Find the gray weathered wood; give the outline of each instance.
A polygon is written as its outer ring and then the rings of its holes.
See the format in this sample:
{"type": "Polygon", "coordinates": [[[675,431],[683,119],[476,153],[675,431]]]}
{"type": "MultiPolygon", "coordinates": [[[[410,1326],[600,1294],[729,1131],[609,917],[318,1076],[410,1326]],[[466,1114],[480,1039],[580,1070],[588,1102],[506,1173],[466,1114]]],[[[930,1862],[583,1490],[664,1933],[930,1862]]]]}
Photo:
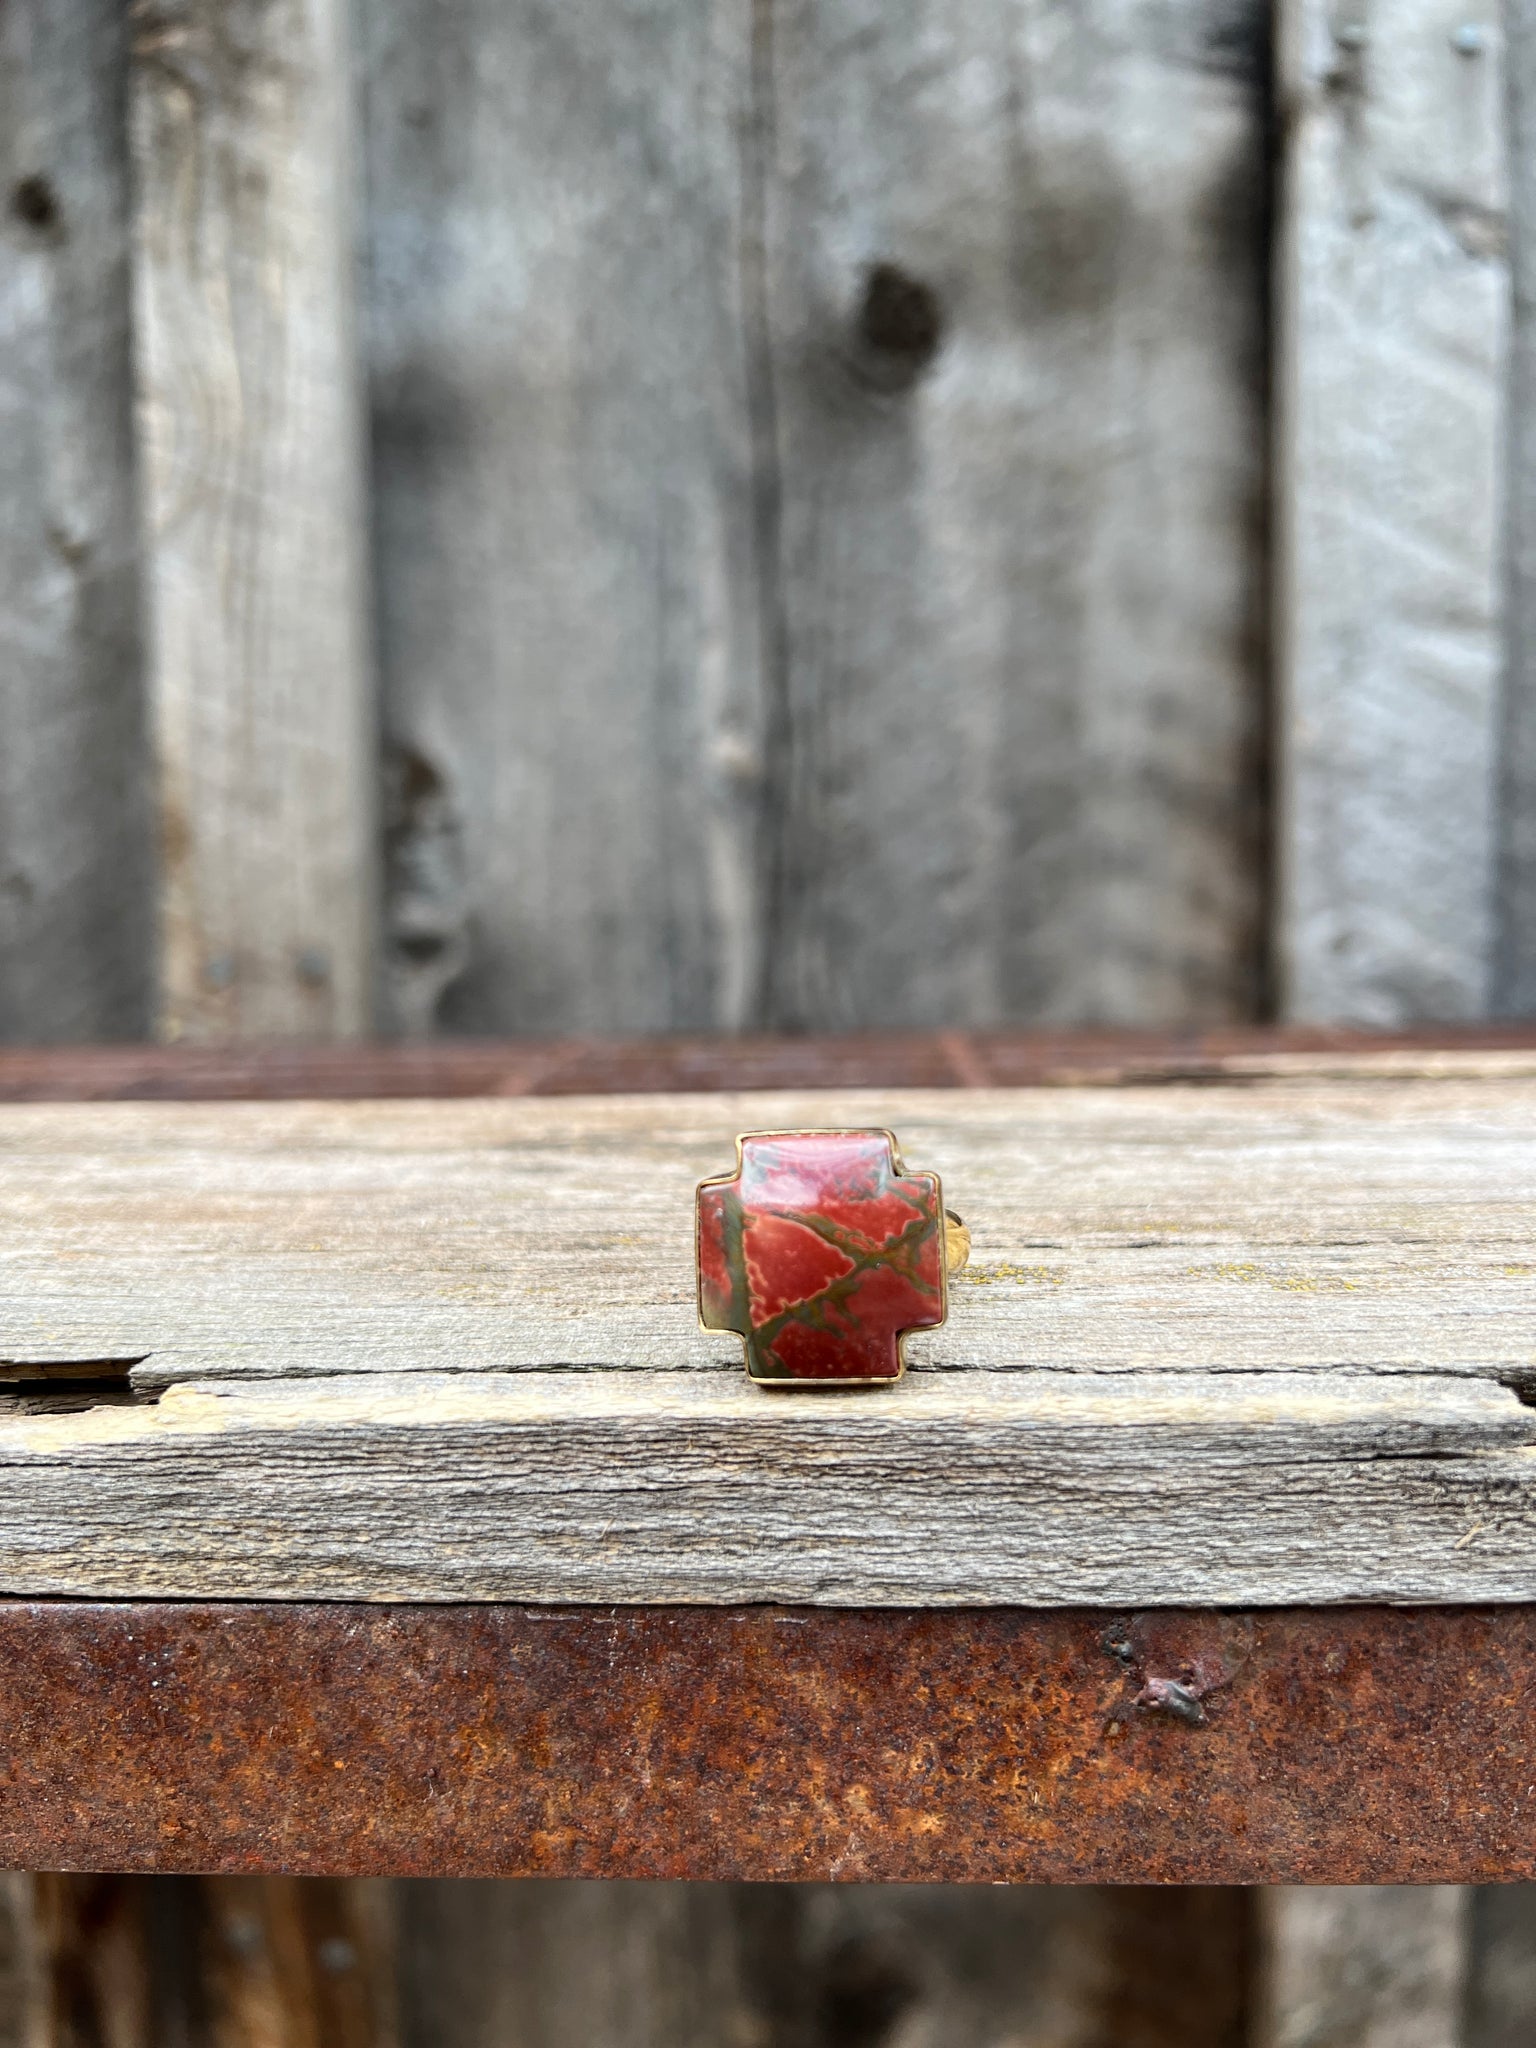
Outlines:
{"type": "Polygon", "coordinates": [[[1531,1386],[1529,1212],[1536,1195],[1536,1084],[1520,1061],[1474,1059],[1413,1080],[1370,1058],[1321,1080],[1303,1068],[1244,1086],[419,1103],[14,1106],[0,1113],[0,1189],[10,1229],[0,1269],[0,1354],[14,1383],[63,1364],[131,1360],[159,1403],[61,1412],[34,1391],[0,1410],[0,1590],[107,1594],[670,1600],[1233,1602],[1536,1598],[1536,1417],[1512,1389],[1531,1386]],[[692,1329],[692,1182],[727,1161],[735,1128],[893,1121],[912,1160],[939,1167],[974,1228],[973,1268],[904,1385],[875,1394],[770,1395],[745,1383],[732,1350],[692,1329]]]}
{"type": "Polygon", "coordinates": [[[1262,347],[1266,9],[1247,0],[1168,9],[1147,0],[1065,11],[1046,0],[837,0],[821,7],[763,8],[756,82],[766,257],[755,389],[773,475],[770,650],[780,715],[768,772],[777,807],[769,1015],[790,1026],[1102,1019],[1144,1023],[1248,1014],[1255,997],[1259,866],[1257,621],[1263,480],[1262,347]]]}
{"type": "Polygon", "coordinates": [[[369,189],[367,322],[383,667],[392,758],[387,973],[396,1024],[427,1029],[450,982],[444,1019],[457,1027],[531,1030],[741,1025],[757,1017],[759,775],[763,718],[752,478],[740,306],[749,11],[738,5],[474,0],[447,17],[432,0],[390,0],[362,11],[369,189]]]}
{"type": "Polygon", "coordinates": [[[132,452],[126,228],[125,9],[115,0],[14,0],[0,11],[0,1038],[71,1039],[141,1036],[152,1014],[154,968],[148,737],[142,696],[132,452]]]}
{"type": "Polygon", "coordinates": [[[340,1377],[247,1385],[178,1384],[153,1404],[0,1418],[0,1591],[110,1596],[675,1602],[802,1601],[834,1605],[1262,1604],[1536,1599],[1536,1417],[1507,1390],[1468,1380],[1337,1374],[919,1375],[881,1393],[770,1394],[733,1375],[527,1373],[340,1377]]]}
{"type": "Polygon", "coordinates": [[[777,2024],[777,2007],[795,1994],[782,1980],[792,1966],[800,1887],[695,1883],[466,1881],[398,1885],[403,2048],[712,2048],[794,2048],[799,2038],[777,2024]]]}
{"type": "Polygon", "coordinates": [[[1263,1989],[1255,2032],[1255,2048],[1425,2048],[1471,2048],[1462,2029],[1467,1980],[1469,1889],[1448,1886],[1344,1887],[1275,1887],[1259,1894],[1266,1953],[1263,1989]]]}
{"type": "Polygon", "coordinates": [[[1235,1887],[970,1887],[859,1884],[795,1886],[803,1930],[790,1964],[800,1981],[808,2031],[789,2035],[784,2048],[808,2039],[829,2048],[1147,2048],[1244,2048],[1249,1899],[1235,1887]]]}
{"type": "Polygon", "coordinates": [[[1527,2048],[1536,2018],[1536,1886],[1525,1884],[1478,1888],[1471,1896],[1468,1968],[1468,1992],[1464,2038],[1457,2048],[1527,2048]]]}
{"type": "Polygon", "coordinates": [[[401,1024],[523,1029],[1233,1016],[1251,1005],[1256,947],[1257,514],[1262,491],[1263,8],[1204,0],[1172,29],[1162,6],[1127,0],[1091,20],[997,0],[797,9],[476,3],[447,22],[427,0],[392,0],[368,10],[369,322],[383,645],[394,744],[390,978],[401,1024]]]}
{"type": "Polygon", "coordinates": [[[1424,0],[1286,0],[1280,11],[1285,150],[1278,331],[1277,623],[1280,725],[1278,954],[1285,1014],[1384,1024],[1482,1015],[1489,998],[1494,930],[1495,762],[1499,741],[1502,444],[1509,291],[1502,41],[1497,10],[1482,4],[1450,8],[1424,0]]]}
{"type": "Polygon", "coordinates": [[[1497,1014],[1536,1015],[1536,9],[1531,0],[1505,0],[1507,87],[1511,323],[1506,414],[1507,450],[1504,553],[1505,591],[1505,671],[1500,726],[1498,925],[1493,1007],[1497,1014]]]}
{"type": "Polygon", "coordinates": [[[343,1035],[365,1029],[371,1008],[375,756],[364,592],[361,439],[353,326],[351,134],[343,0],[153,0],[135,10],[132,116],[136,201],[134,264],[153,704],[159,757],[164,1029],[170,1036],[343,1035]]]}
{"type": "Polygon", "coordinates": [[[729,1165],[736,1130],[809,1124],[895,1124],[912,1161],[941,1170],[948,1199],[973,1226],[972,1262],[956,1283],[949,1326],[908,1346],[915,1366],[1073,1371],[1302,1369],[1476,1375],[1531,1386],[1536,1285],[1529,1221],[1536,1198],[1536,1077],[1477,1057],[1467,1078],[1401,1079],[1369,1059],[1348,1079],[1280,1078],[1237,1086],[423,1103],[10,1106],[0,1110],[0,1360],[142,1359],[140,1385],[200,1378],[588,1366],[740,1371],[739,1343],[698,1331],[693,1290],[693,1184],[729,1165]]]}
{"type": "Polygon", "coordinates": [[[1245,1898],[1202,1888],[757,1884],[476,1882],[399,1885],[405,2048],[825,2048],[1102,2048],[1111,2040],[1145,2048],[1239,2048],[1245,1898]]]}
{"type": "Polygon", "coordinates": [[[0,2048],[46,2048],[39,2038],[38,1930],[34,1910],[33,1879],[20,1872],[0,1873],[0,2048]]]}

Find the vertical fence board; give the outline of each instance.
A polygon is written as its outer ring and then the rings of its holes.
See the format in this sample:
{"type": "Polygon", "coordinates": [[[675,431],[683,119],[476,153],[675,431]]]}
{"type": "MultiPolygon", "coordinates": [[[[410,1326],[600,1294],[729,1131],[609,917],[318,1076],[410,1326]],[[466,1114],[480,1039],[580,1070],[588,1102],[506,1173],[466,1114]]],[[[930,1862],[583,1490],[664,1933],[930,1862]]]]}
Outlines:
{"type": "Polygon", "coordinates": [[[1536,2034],[1536,1885],[1520,1884],[1477,1888],[1470,1895],[1471,1923],[1466,2026],[1459,2048],[1527,2048],[1536,2034]]]}
{"type": "Polygon", "coordinates": [[[194,1894],[199,1915],[200,2004],[206,2015],[206,2048],[396,2048],[394,1916],[388,1883],[379,1881],[265,1877],[198,1880],[194,1894]]]}
{"type": "Polygon", "coordinates": [[[706,2048],[780,2048],[765,1966],[795,1913],[789,1888],[681,1883],[439,1881],[400,1885],[402,2048],[706,2048]]]}
{"type": "Polygon", "coordinates": [[[1492,1006],[1496,1014],[1536,1016],[1536,0],[1505,0],[1510,220],[1511,327],[1507,400],[1507,474],[1504,500],[1505,642],[1504,691],[1498,736],[1500,779],[1496,962],[1492,1006]]]}
{"type": "Polygon", "coordinates": [[[800,1987],[799,2033],[786,2037],[781,2048],[885,2048],[1024,2048],[1247,2048],[1251,1910],[1249,1896],[1238,1888],[874,1886],[803,1887],[804,1933],[789,1967],[800,1987]]]}
{"type": "Polygon", "coordinates": [[[1496,9],[1427,0],[1283,0],[1282,17],[1285,148],[1279,363],[1280,894],[1278,933],[1284,1014],[1297,1019],[1350,1019],[1381,1026],[1482,1015],[1489,997],[1494,911],[1494,769],[1500,653],[1499,580],[1503,383],[1508,331],[1502,47],[1496,9]]]}
{"type": "Polygon", "coordinates": [[[776,1022],[798,1026],[1099,1020],[1159,1023],[1246,1015],[1254,1004],[1262,833],[1260,620],[1267,9],[1258,4],[1055,6],[1040,0],[831,0],[821,7],[765,7],[757,116],[765,135],[766,391],[777,459],[780,864],[772,934],[776,1022]]]}
{"type": "Polygon", "coordinates": [[[132,1038],[146,1031],[154,1005],[153,891],[147,733],[142,692],[133,482],[126,224],[125,17],[118,0],[10,0],[0,11],[0,1038],[132,1038]]]}
{"type": "Polygon", "coordinates": [[[0,1873],[0,2048],[45,2048],[39,2040],[40,2007],[34,1879],[22,1872],[0,1873]]]}
{"type": "Polygon", "coordinates": [[[1205,1889],[573,1883],[439,1883],[400,1886],[403,2048],[793,2048],[995,2048],[1006,2042],[1045,2048],[1245,2048],[1249,1900],[1240,1892],[1205,1889]]]}
{"type": "Polygon", "coordinates": [[[0,2006],[2,2048],[397,2048],[391,1887],[383,1882],[270,1877],[197,1879],[46,1874],[13,1879],[0,1901],[0,1991],[7,1990],[5,1934],[11,1930],[16,1987],[14,2035],[6,2033],[7,2011],[0,2006]]]}
{"type": "Polygon", "coordinates": [[[361,445],[353,324],[351,146],[343,0],[148,0],[135,10],[131,119],[136,180],[135,293],[152,687],[160,776],[164,973],[162,1026],[173,1037],[344,1035],[365,1029],[370,1015],[375,762],[364,598],[361,445]]]}
{"type": "Polygon", "coordinates": [[[1358,1887],[1276,1887],[1259,1894],[1267,1955],[1254,2048],[1403,2048],[1464,2048],[1463,2019],[1468,1973],[1469,1890],[1453,1886],[1358,1887]]]}
{"type": "Polygon", "coordinates": [[[547,1031],[739,1026],[756,1018],[762,736],[750,468],[739,301],[746,8],[656,0],[468,0],[449,17],[431,0],[380,0],[367,12],[368,340],[381,632],[391,750],[386,971],[398,1026],[547,1031]]]}

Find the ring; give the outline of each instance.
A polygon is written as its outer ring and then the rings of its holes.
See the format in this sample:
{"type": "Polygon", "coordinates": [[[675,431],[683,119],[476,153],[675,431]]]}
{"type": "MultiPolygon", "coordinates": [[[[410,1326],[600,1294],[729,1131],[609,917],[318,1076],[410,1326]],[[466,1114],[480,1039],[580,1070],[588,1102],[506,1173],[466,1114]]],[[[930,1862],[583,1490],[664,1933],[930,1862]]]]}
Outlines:
{"type": "Polygon", "coordinates": [[[948,1274],[965,1265],[970,1236],[960,1219],[944,1209],[938,1175],[907,1171],[890,1131],[859,1130],[755,1133],[738,1136],[736,1173],[704,1180],[697,1189],[698,1317],[704,1330],[733,1332],[743,1339],[747,1374],[761,1383],[869,1384],[895,1381],[904,1371],[903,1340],[907,1332],[937,1327],[946,1319],[948,1274]]]}

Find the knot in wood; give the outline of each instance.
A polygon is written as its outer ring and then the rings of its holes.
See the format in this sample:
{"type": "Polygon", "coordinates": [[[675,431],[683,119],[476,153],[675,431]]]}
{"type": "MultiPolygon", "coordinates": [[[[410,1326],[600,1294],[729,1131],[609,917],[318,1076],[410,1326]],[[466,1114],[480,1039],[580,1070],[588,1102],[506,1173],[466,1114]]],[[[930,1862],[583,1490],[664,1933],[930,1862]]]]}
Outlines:
{"type": "Polygon", "coordinates": [[[860,375],[878,388],[889,391],[904,389],[915,383],[936,356],[943,337],[943,317],[939,299],[933,288],[893,263],[882,261],[869,268],[855,324],[860,375]]]}

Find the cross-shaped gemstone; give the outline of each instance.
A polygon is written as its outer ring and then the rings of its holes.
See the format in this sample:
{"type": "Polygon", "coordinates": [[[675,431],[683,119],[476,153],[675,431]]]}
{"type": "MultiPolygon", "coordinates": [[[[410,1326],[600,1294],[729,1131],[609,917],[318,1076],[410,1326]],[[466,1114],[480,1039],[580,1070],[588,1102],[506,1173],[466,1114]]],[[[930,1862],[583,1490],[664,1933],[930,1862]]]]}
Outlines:
{"type": "Polygon", "coordinates": [[[905,1171],[886,1131],[759,1133],[740,1139],[737,1175],[703,1183],[698,1190],[698,1248],[701,1318],[706,1328],[733,1331],[745,1338],[749,1374],[759,1380],[871,1381],[896,1379],[902,1371],[901,1333],[942,1323],[946,1311],[944,1222],[938,1178],[905,1171]]]}

